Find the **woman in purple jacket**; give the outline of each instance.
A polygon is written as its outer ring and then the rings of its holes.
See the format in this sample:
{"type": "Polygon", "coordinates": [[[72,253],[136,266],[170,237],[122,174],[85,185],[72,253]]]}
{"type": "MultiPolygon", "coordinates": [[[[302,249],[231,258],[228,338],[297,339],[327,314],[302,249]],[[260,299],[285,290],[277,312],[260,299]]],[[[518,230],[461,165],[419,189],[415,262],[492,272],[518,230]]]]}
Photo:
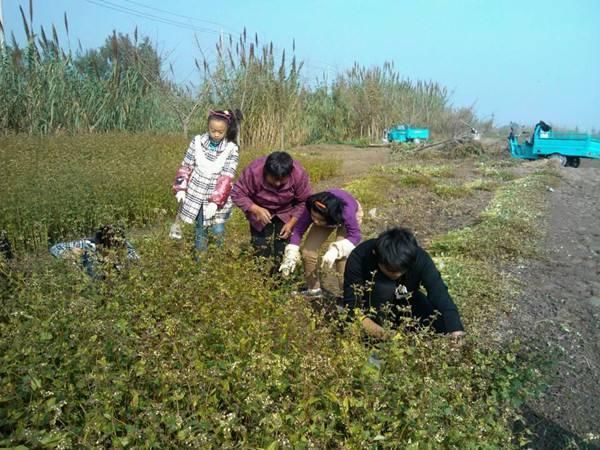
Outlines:
{"type": "Polygon", "coordinates": [[[300,259],[300,243],[307,230],[311,226],[303,246],[302,255],[304,266],[306,283],[307,287],[302,293],[307,296],[321,296],[320,282],[317,269],[318,251],[334,230],[336,234],[336,240],[330,244],[322,259],[321,267],[325,266],[332,268],[335,262],[341,286],[346,260],[350,253],[361,240],[360,225],[362,221],[363,212],[359,202],[346,191],[339,189],[331,189],[310,196],[307,200],[306,206],[294,227],[289,244],[285,247],[284,258],[279,270],[285,276],[289,275],[295,268],[300,259]]]}

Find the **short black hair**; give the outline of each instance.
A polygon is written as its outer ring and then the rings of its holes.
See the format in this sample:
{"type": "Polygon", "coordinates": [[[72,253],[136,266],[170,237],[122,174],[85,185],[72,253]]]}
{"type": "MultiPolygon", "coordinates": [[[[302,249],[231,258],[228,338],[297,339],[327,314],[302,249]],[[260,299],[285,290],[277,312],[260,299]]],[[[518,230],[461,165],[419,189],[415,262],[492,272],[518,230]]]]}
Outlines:
{"type": "Polygon", "coordinates": [[[265,162],[264,169],[266,173],[276,178],[281,178],[289,176],[292,172],[293,168],[293,160],[291,156],[287,152],[281,151],[277,151],[268,155],[268,156],[265,162]]]}
{"type": "Polygon", "coordinates": [[[227,125],[226,137],[227,141],[233,142],[237,142],[238,135],[239,131],[239,126],[243,118],[243,114],[240,109],[227,109],[223,110],[211,110],[208,115],[207,124],[212,120],[219,120],[224,121],[227,125]]]}
{"type": "Polygon", "coordinates": [[[387,230],[380,234],[376,240],[375,249],[375,253],[379,264],[383,265],[387,270],[405,272],[414,264],[419,246],[415,237],[411,231],[405,228],[398,227],[387,230]]]}
{"type": "Polygon", "coordinates": [[[307,199],[306,204],[309,211],[315,211],[324,217],[328,225],[341,225],[343,222],[343,207],[345,206],[345,202],[344,202],[333,194],[327,191],[323,191],[312,195],[307,199]]]}
{"type": "Polygon", "coordinates": [[[94,240],[95,244],[100,245],[106,248],[123,248],[126,246],[124,229],[122,227],[109,224],[101,226],[97,229],[95,233],[94,240]]]}

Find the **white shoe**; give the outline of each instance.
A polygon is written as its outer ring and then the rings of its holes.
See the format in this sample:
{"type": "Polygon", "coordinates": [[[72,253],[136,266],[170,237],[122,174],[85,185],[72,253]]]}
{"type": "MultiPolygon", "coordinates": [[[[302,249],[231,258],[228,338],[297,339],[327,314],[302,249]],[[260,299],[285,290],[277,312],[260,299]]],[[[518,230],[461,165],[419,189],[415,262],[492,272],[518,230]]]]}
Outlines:
{"type": "Polygon", "coordinates": [[[293,291],[292,294],[296,295],[300,295],[307,298],[321,298],[323,294],[321,288],[311,289],[304,288],[298,291],[293,291]]]}
{"type": "Polygon", "coordinates": [[[174,240],[181,240],[182,238],[182,233],[180,225],[177,223],[173,223],[170,228],[169,237],[174,240]]]}

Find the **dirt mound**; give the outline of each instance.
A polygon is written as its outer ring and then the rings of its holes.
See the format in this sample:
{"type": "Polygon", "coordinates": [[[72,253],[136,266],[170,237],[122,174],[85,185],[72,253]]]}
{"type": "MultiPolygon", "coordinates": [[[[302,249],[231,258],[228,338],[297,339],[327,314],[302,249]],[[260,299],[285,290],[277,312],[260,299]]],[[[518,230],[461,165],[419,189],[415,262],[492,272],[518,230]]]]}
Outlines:
{"type": "Polygon", "coordinates": [[[459,140],[461,141],[453,141],[448,143],[441,147],[441,152],[450,157],[459,158],[471,156],[477,156],[481,155],[485,153],[485,148],[483,144],[479,141],[465,141],[459,140]]]}
{"type": "Polygon", "coordinates": [[[413,152],[418,152],[421,157],[425,159],[435,159],[440,157],[450,159],[462,159],[470,157],[479,157],[483,155],[495,158],[500,158],[508,156],[506,144],[504,140],[492,138],[487,138],[481,141],[476,141],[469,138],[456,138],[450,140],[412,148],[413,152]]]}

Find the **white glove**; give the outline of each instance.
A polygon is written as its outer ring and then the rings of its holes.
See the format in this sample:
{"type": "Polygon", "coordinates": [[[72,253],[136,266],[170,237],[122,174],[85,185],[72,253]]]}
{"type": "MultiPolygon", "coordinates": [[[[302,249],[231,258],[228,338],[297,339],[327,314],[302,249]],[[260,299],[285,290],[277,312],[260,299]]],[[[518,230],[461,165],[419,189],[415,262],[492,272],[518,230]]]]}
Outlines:
{"type": "Polygon", "coordinates": [[[285,248],[284,253],[284,257],[281,265],[280,266],[279,271],[286,277],[290,275],[294,270],[296,266],[300,259],[300,253],[299,246],[294,244],[288,244],[285,248]]]}
{"type": "Polygon", "coordinates": [[[332,245],[330,245],[327,251],[323,256],[322,259],[321,267],[322,269],[325,265],[326,266],[331,269],[332,268],[334,263],[338,258],[338,249],[332,245]]]}
{"type": "Polygon", "coordinates": [[[350,253],[354,250],[355,246],[352,242],[347,239],[336,241],[331,244],[331,246],[337,248],[338,252],[338,258],[340,259],[349,257],[350,253]]]}
{"type": "Polygon", "coordinates": [[[346,239],[334,242],[330,245],[328,250],[323,257],[321,267],[327,264],[329,268],[332,268],[334,262],[339,259],[347,258],[355,247],[353,243],[346,239]]]}
{"type": "Polygon", "coordinates": [[[205,219],[209,219],[213,217],[216,213],[218,208],[217,204],[212,202],[208,202],[204,207],[204,217],[205,219]]]}
{"type": "Polygon", "coordinates": [[[178,191],[175,195],[175,197],[178,203],[180,203],[184,201],[186,197],[186,192],[184,191],[178,191]]]}

